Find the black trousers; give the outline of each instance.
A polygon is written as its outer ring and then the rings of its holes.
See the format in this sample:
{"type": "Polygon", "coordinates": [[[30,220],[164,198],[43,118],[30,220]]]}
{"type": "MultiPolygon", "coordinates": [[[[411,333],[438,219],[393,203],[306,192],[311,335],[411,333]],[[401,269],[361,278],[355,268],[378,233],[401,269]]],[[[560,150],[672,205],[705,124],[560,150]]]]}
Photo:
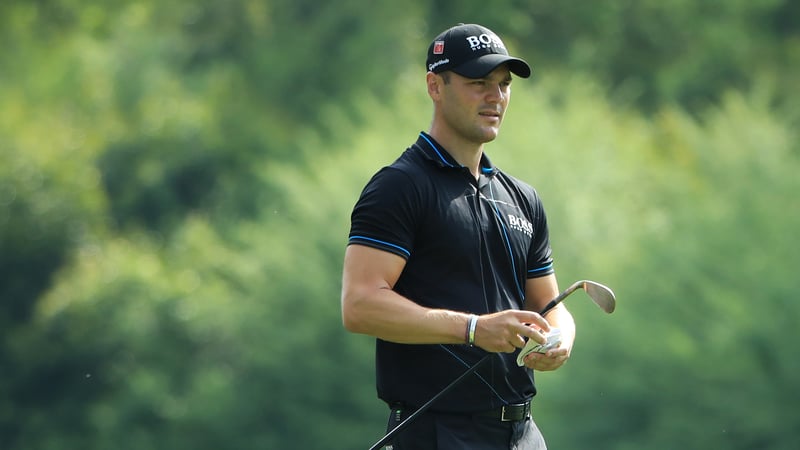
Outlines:
{"type": "MultiPolygon", "coordinates": [[[[440,413],[429,411],[420,415],[406,428],[397,435],[390,444],[385,447],[389,450],[547,450],[543,436],[532,419],[513,422],[502,422],[497,419],[458,414],[440,413]]],[[[395,408],[391,410],[387,428],[388,433],[415,411],[395,408]]]]}

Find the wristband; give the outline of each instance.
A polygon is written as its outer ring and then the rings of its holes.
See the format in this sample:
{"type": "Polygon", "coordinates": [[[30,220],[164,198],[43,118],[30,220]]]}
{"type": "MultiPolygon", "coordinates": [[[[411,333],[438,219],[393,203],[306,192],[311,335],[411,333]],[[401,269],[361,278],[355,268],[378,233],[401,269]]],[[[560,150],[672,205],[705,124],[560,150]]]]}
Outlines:
{"type": "Polygon", "coordinates": [[[467,337],[467,342],[469,346],[474,346],[475,338],[475,333],[477,324],[478,316],[474,314],[470,316],[468,324],[467,337]]]}

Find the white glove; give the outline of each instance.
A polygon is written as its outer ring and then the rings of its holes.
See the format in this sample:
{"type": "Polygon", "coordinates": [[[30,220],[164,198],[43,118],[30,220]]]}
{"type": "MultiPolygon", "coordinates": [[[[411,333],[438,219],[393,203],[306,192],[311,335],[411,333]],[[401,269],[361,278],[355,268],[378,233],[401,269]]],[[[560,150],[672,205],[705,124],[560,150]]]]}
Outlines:
{"type": "Polygon", "coordinates": [[[551,327],[549,332],[546,335],[547,340],[546,344],[540,344],[532,339],[528,339],[527,343],[519,353],[517,359],[518,366],[523,366],[524,364],[523,359],[529,354],[533,352],[544,353],[551,349],[556,348],[561,344],[561,334],[560,329],[551,327]]]}

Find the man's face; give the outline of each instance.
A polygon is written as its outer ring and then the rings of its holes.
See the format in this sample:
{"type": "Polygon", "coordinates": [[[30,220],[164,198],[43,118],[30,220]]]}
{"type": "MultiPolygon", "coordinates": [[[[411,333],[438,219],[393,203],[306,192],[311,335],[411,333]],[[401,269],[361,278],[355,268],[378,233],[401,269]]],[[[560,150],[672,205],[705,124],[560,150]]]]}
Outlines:
{"type": "Polygon", "coordinates": [[[442,89],[442,95],[438,106],[443,120],[451,130],[458,134],[462,138],[471,142],[482,144],[493,140],[497,137],[502,120],[510,99],[510,87],[512,80],[510,72],[505,65],[501,65],[483,78],[475,79],[468,78],[449,72],[449,83],[443,84],[442,89]]]}

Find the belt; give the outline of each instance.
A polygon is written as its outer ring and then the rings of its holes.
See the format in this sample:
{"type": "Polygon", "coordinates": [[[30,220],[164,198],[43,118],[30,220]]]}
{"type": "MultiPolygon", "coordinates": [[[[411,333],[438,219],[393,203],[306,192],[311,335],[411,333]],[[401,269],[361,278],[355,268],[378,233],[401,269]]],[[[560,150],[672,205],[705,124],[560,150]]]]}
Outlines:
{"type": "Polygon", "coordinates": [[[531,414],[531,401],[524,402],[526,403],[504,405],[495,409],[474,414],[477,417],[492,418],[503,422],[512,421],[521,421],[530,418],[531,414]]]}

